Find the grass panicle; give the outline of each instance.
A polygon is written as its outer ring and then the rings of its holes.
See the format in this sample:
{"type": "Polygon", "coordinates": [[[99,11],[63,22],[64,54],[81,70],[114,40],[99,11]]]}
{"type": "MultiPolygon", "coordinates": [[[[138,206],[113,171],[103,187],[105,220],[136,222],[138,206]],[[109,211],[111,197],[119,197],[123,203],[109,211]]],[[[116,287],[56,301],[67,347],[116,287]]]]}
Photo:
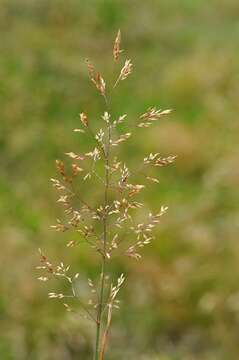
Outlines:
{"type": "MultiPolygon", "coordinates": [[[[126,59],[117,76],[113,86],[106,83],[100,73],[97,72],[88,58],[86,61],[89,77],[101,96],[105,99],[103,113],[98,123],[99,127],[95,134],[91,129],[92,119],[84,112],[80,113],[80,127],[73,130],[77,136],[86,136],[94,140],[94,146],[84,153],[80,153],[71,151],[66,153],[67,163],[61,159],[56,161],[57,178],[52,178],[51,182],[58,195],[58,203],[63,207],[65,215],[64,220],[58,219],[51,228],[56,231],[63,232],[77,232],[76,240],[69,240],[66,244],[66,248],[70,249],[81,245],[84,240],[99,256],[100,270],[98,279],[88,279],[90,297],[87,302],[78,289],[79,272],[75,273],[71,271],[70,266],[63,263],[53,264],[40,249],[40,264],[37,268],[44,273],[37,278],[41,281],[48,282],[52,277],[66,282],[69,290],[65,293],[51,291],[48,295],[50,299],[62,301],[67,312],[77,312],[79,308],[83,311],[86,317],[95,324],[96,330],[94,355],[94,360],[104,360],[112,321],[113,311],[119,308],[118,295],[125,281],[125,274],[120,274],[116,279],[112,279],[112,274],[107,274],[108,264],[118,256],[125,256],[137,261],[142,257],[142,249],[150,244],[154,239],[153,231],[167,210],[167,206],[161,205],[159,212],[154,214],[150,212],[139,223],[137,212],[147,207],[137,199],[145,188],[149,180],[157,184],[159,180],[151,175],[155,168],[169,165],[175,160],[175,156],[165,157],[158,153],[147,154],[139,166],[140,172],[136,169],[130,170],[124,161],[119,160],[120,147],[131,138],[132,132],[121,133],[120,123],[124,122],[127,128],[127,114],[116,117],[109,105],[111,91],[130,75],[133,69],[131,60],[126,59]],[[94,203],[92,198],[87,199],[85,193],[77,192],[79,182],[88,182],[89,189],[94,180],[101,189],[101,199],[99,203],[94,203]],[[139,172],[142,175],[138,184],[136,176],[139,172]]],[[[134,130],[146,132],[148,127],[153,125],[171,112],[170,110],[163,110],[152,107],[139,117],[134,130]]],[[[119,64],[121,51],[121,34],[119,29],[113,47],[113,60],[119,64]]]]}

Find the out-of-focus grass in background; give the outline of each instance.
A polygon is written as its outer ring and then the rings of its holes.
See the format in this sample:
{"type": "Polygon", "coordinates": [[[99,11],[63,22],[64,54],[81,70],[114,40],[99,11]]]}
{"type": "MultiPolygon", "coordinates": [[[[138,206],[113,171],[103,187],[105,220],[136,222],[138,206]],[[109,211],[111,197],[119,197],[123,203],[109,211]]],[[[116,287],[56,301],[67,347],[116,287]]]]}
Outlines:
{"type": "MultiPolygon", "coordinates": [[[[42,247],[53,260],[71,262],[74,269],[78,268],[83,280],[89,276],[94,277],[98,270],[98,258],[84,246],[78,250],[65,251],[65,242],[71,235],[57,235],[48,229],[62,213],[55,202],[56,196],[49,183],[49,178],[54,176],[54,160],[67,151],[80,151],[82,143],[72,130],[79,123],[78,112],[87,110],[97,126],[103,109],[101,100],[89,82],[84,62],[86,56],[90,57],[107,79],[110,75],[111,49],[116,31],[121,28],[123,36],[123,48],[134,64],[134,72],[127,82],[122,83],[113,102],[115,114],[129,113],[128,122],[132,121],[150,105],[166,108],[173,107],[175,111],[170,118],[147,130],[138,131],[123,155],[129,163],[134,163],[149,151],[159,151],[163,155],[178,154],[177,165],[159,171],[160,185],[152,185],[145,193],[145,200],[154,210],[162,204],[169,204],[169,212],[163,219],[157,239],[142,261],[123,260],[114,267],[116,271],[123,268],[128,274],[127,285],[121,294],[123,300],[121,310],[115,317],[108,359],[174,360],[179,359],[229,360],[238,358],[239,304],[239,206],[239,150],[238,146],[239,78],[238,74],[239,4],[237,0],[213,0],[209,1],[189,0],[107,0],[67,0],[0,0],[0,141],[1,163],[0,192],[0,226],[1,241],[0,264],[1,273],[0,288],[0,358],[6,360],[90,359],[93,330],[83,319],[70,316],[58,302],[46,299],[49,286],[36,281],[38,274],[34,268],[38,261],[37,248],[42,247]]],[[[93,200],[95,189],[89,189],[87,196],[93,200]]],[[[49,290],[61,288],[59,283],[53,283],[49,290]]]]}

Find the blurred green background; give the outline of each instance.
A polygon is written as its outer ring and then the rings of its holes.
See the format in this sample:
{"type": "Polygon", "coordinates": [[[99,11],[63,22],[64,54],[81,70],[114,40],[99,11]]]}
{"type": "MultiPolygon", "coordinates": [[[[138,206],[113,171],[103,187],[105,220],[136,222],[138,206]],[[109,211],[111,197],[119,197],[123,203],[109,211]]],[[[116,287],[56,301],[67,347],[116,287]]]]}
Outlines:
{"type": "MultiPolygon", "coordinates": [[[[114,111],[118,114],[129,113],[128,122],[132,121],[151,105],[175,110],[170,117],[133,137],[123,155],[134,165],[148,151],[159,152],[163,155],[178,154],[175,166],[162,169],[159,174],[160,184],[150,186],[143,200],[154,210],[167,203],[169,211],[162,221],[155,244],[146,250],[143,261],[125,260],[116,265],[128,273],[126,287],[121,291],[122,308],[115,316],[107,359],[112,360],[202,360],[239,359],[239,245],[238,241],[239,225],[239,150],[238,146],[239,78],[239,2],[235,0],[147,0],[81,0],[0,0],[0,7],[0,151],[1,155],[0,196],[1,275],[0,286],[0,358],[4,360],[46,360],[91,359],[91,349],[94,330],[85,320],[67,313],[61,304],[47,299],[48,290],[63,290],[58,282],[51,286],[37,281],[38,248],[42,247],[52,260],[69,262],[80,272],[82,281],[97,273],[99,259],[85,246],[78,250],[65,251],[65,243],[71,235],[54,233],[48,229],[62,213],[56,202],[56,195],[48,180],[55,175],[54,160],[67,151],[81,151],[81,140],[71,130],[79,125],[78,112],[89,111],[92,117],[103,112],[102,101],[89,82],[84,57],[90,57],[106,78],[110,77],[112,44],[117,30],[121,27],[124,53],[134,62],[134,71],[128,80],[122,83],[114,101],[114,111]]],[[[89,189],[88,198],[94,198],[94,189],[89,189]]]]}

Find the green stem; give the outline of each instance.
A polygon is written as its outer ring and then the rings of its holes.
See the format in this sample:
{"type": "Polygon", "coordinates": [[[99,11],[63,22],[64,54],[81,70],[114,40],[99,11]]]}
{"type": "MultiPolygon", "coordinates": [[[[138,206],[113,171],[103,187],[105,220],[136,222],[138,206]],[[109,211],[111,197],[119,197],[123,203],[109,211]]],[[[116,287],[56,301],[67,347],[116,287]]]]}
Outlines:
{"type": "Polygon", "coordinates": [[[94,360],[98,360],[99,358],[100,339],[101,331],[102,309],[104,294],[105,275],[105,258],[103,258],[102,261],[101,279],[100,292],[100,298],[98,306],[98,311],[96,325],[96,336],[95,351],[94,360]]]}
{"type": "Polygon", "coordinates": [[[104,212],[105,212],[103,220],[103,244],[102,265],[101,272],[100,295],[97,315],[96,328],[96,338],[95,349],[94,360],[99,360],[100,348],[100,343],[102,323],[103,304],[104,300],[105,280],[106,257],[105,256],[106,252],[107,240],[107,231],[108,225],[107,227],[108,210],[105,209],[108,204],[108,200],[109,180],[109,161],[110,149],[111,131],[111,127],[108,123],[108,147],[105,160],[105,182],[104,205],[105,207],[104,212]]]}

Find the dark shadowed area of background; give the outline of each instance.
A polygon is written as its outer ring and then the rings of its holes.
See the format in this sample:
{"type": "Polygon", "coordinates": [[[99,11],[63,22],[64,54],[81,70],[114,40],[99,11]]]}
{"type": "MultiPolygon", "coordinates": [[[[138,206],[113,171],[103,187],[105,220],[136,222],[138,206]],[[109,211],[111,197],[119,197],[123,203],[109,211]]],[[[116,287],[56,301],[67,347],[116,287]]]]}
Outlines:
{"type": "MultiPolygon", "coordinates": [[[[175,109],[173,114],[157,125],[136,134],[124,149],[123,155],[132,166],[150,151],[159,152],[163,155],[177,154],[178,158],[175,165],[159,170],[159,184],[152,184],[144,193],[144,201],[154,210],[164,204],[169,206],[169,211],[163,218],[154,244],[146,249],[143,260],[123,259],[115,264],[115,273],[127,272],[127,282],[121,293],[122,303],[120,311],[115,314],[107,360],[238,360],[239,302],[239,194],[238,190],[239,178],[238,116],[239,108],[239,54],[238,50],[239,30],[239,2],[235,0],[147,0],[83,0],[0,0],[0,161],[1,165],[0,186],[0,235],[1,241],[0,264],[0,358],[4,360],[48,360],[91,359],[91,349],[94,330],[86,320],[66,312],[61,303],[47,298],[48,290],[61,291],[63,285],[57,282],[50,284],[37,282],[38,248],[42,248],[53,261],[69,263],[80,273],[79,287],[84,291],[84,284],[89,276],[94,278],[99,270],[99,259],[87,246],[67,251],[65,245],[72,235],[56,233],[48,229],[62,213],[56,202],[56,195],[48,181],[55,173],[54,161],[68,151],[80,151],[83,141],[71,131],[79,124],[79,112],[88,110],[96,126],[104,109],[100,98],[88,78],[84,57],[90,57],[107,79],[111,76],[112,44],[117,30],[121,27],[123,47],[127,56],[132,59],[134,70],[127,82],[122,83],[113,101],[114,111],[118,114],[128,113],[128,122],[132,122],[150,106],[175,109]]],[[[95,189],[85,189],[85,195],[93,201],[95,189]]]]}

